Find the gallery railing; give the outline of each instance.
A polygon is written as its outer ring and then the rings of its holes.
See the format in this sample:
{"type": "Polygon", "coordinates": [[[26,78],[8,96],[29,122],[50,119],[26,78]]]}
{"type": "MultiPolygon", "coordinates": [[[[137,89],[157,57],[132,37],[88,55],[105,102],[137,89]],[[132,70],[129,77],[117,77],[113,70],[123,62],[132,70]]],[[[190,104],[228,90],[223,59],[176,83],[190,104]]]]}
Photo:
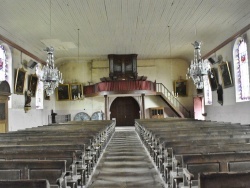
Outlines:
{"type": "Polygon", "coordinates": [[[160,92],[165,96],[167,100],[170,104],[171,105],[182,113],[184,117],[189,118],[191,117],[191,114],[189,110],[182,105],[172,93],[173,92],[171,92],[161,83],[156,83],[156,92],[160,92]]]}
{"type": "Polygon", "coordinates": [[[96,94],[100,94],[103,92],[114,92],[125,93],[131,91],[136,91],[140,90],[142,93],[146,92],[154,92],[155,94],[156,83],[151,81],[130,80],[122,80],[120,81],[115,81],[101,82],[93,85],[85,86],[84,87],[84,95],[87,97],[96,94]]]}

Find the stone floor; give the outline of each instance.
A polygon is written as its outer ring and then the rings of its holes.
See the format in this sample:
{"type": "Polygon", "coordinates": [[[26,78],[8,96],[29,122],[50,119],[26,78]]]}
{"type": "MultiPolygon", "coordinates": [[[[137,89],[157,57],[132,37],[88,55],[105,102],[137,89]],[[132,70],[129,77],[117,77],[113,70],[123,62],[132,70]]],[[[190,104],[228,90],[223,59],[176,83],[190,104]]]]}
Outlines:
{"type": "Polygon", "coordinates": [[[117,127],[115,133],[110,141],[97,165],[95,170],[86,187],[91,188],[164,188],[165,184],[163,180],[154,165],[148,153],[142,144],[138,136],[135,131],[134,127],[127,127],[123,128],[117,127]]]}

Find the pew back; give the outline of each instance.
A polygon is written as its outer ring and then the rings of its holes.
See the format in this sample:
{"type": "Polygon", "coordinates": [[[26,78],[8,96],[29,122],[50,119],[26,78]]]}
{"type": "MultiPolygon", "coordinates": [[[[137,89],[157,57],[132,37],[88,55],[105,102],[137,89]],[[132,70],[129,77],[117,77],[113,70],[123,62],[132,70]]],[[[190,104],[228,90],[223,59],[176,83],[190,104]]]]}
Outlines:
{"type": "Polygon", "coordinates": [[[228,173],[200,173],[199,176],[199,188],[249,188],[250,186],[250,172],[230,172],[232,173],[226,172],[228,173]]]}
{"type": "Polygon", "coordinates": [[[44,179],[45,180],[40,179],[38,180],[0,180],[0,187],[5,188],[50,188],[50,185],[48,181],[44,179]]]}
{"type": "Polygon", "coordinates": [[[59,179],[64,177],[66,172],[66,161],[60,160],[53,161],[49,160],[42,161],[42,160],[36,161],[28,160],[30,161],[23,160],[14,161],[16,160],[10,160],[12,161],[0,161],[0,176],[2,180],[10,180],[31,179],[46,179],[49,181],[50,185],[56,186],[58,182],[57,183],[58,179],[59,179]]]}

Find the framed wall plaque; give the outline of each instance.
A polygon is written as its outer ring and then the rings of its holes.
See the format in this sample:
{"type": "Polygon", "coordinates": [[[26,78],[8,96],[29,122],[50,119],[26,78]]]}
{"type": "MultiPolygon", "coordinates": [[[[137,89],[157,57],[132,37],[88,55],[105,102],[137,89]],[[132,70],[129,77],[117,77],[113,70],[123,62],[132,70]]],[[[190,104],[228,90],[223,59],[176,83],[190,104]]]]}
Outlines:
{"type": "Polygon", "coordinates": [[[174,91],[177,96],[187,96],[187,80],[178,80],[174,81],[174,91]]]}
{"type": "Polygon", "coordinates": [[[225,62],[223,62],[218,65],[221,78],[223,87],[224,88],[232,87],[233,85],[232,77],[231,74],[229,64],[226,60],[225,62]]]}
{"type": "Polygon", "coordinates": [[[60,84],[57,89],[57,100],[61,101],[66,100],[70,100],[70,95],[69,84],[60,84]]]}
{"type": "Polygon", "coordinates": [[[208,74],[208,76],[211,88],[212,91],[216,91],[218,87],[218,72],[216,68],[211,68],[211,73],[208,74]]]}
{"type": "Polygon", "coordinates": [[[83,94],[83,89],[82,84],[78,83],[74,83],[76,84],[70,84],[70,92],[71,98],[69,99],[73,100],[77,98],[81,98],[83,94]]]}
{"type": "Polygon", "coordinates": [[[16,94],[18,94],[23,95],[24,93],[24,84],[26,80],[26,71],[22,68],[18,68],[16,72],[15,86],[14,89],[16,94]]]}
{"type": "Polygon", "coordinates": [[[28,89],[29,89],[31,93],[31,97],[35,97],[36,95],[37,85],[38,81],[38,77],[34,74],[33,74],[29,76],[29,82],[28,89]]]}

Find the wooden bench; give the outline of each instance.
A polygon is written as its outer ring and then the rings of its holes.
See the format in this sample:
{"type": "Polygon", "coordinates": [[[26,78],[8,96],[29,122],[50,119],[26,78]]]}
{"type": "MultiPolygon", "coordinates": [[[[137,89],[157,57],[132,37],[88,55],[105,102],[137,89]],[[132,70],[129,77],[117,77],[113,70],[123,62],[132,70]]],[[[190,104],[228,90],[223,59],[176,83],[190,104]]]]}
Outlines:
{"type": "Polygon", "coordinates": [[[250,172],[226,172],[224,173],[200,173],[199,176],[199,182],[198,187],[201,188],[249,188],[250,186],[250,172]]]}
{"type": "MultiPolygon", "coordinates": [[[[61,150],[43,151],[37,150],[23,151],[25,150],[17,151],[12,151],[11,150],[4,152],[0,152],[0,160],[28,160],[26,159],[33,160],[65,160],[66,162],[66,171],[77,171],[81,178],[79,184],[81,185],[85,185],[86,183],[86,177],[87,165],[85,165],[85,154],[78,150],[74,151],[68,150],[61,150]]],[[[75,172],[74,175],[78,175],[75,172]]]]}
{"type": "Polygon", "coordinates": [[[186,147],[194,146],[192,147],[199,146],[205,146],[207,145],[212,146],[216,146],[232,144],[241,144],[249,143],[250,135],[240,134],[237,133],[228,135],[219,135],[207,137],[201,136],[198,132],[196,136],[196,134],[184,137],[177,137],[179,138],[170,137],[163,143],[159,145],[156,145],[152,146],[153,152],[153,157],[156,164],[160,169],[160,172],[163,172],[164,166],[163,168],[164,161],[165,163],[167,162],[168,163],[172,161],[172,155],[169,156],[166,154],[168,150],[171,150],[171,148],[178,147],[183,147],[188,146],[186,147]]]}
{"type": "MultiPolygon", "coordinates": [[[[249,125],[245,125],[224,123],[212,122],[190,121],[180,120],[160,121],[152,121],[146,122],[144,119],[141,126],[140,119],[136,124],[136,128],[145,145],[149,144],[148,145],[149,151],[150,149],[153,154],[154,159],[159,167],[160,159],[164,163],[164,156],[171,161],[173,157],[180,155],[187,154],[204,154],[209,153],[232,152],[240,152],[239,149],[240,148],[244,151],[250,151],[250,147],[246,144],[243,144],[249,142],[250,135],[249,135],[249,125]],[[164,153],[160,153],[162,148],[164,148],[164,153]],[[229,144],[230,149],[226,148],[229,144]],[[165,142],[164,145],[160,143],[165,142]],[[156,124],[151,124],[153,122],[156,124]],[[210,138],[203,139],[207,137],[210,138]],[[192,140],[196,140],[195,142],[192,140]]],[[[169,171],[172,171],[172,162],[169,166],[169,171]]]]}
{"type": "MultiPolygon", "coordinates": [[[[3,172],[10,173],[13,177],[17,177],[19,172],[35,178],[42,175],[41,171],[47,171],[41,168],[39,161],[45,163],[45,158],[47,162],[52,160],[56,163],[62,160],[67,161],[65,168],[71,171],[65,172],[65,178],[58,179],[64,186],[69,185],[73,187],[79,185],[84,187],[86,170],[89,177],[90,171],[100,154],[102,147],[103,149],[114,131],[115,125],[114,121],[107,121],[103,122],[99,121],[94,123],[74,124],[57,125],[37,127],[3,134],[0,134],[0,160],[7,160],[5,161],[1,161],[0,166],[0,174],[3,172]],[[26,161],[35,165],[30,164],[23,169],[22,166],[26,161]],[[35,170],[27,172],[27,170],[31,165],[35,170]],[[87,169],[85,165],[85,160],[89,162],[87,169]],[[88,154],[84,152],[88,150],[88,154]],[[18,166],[18,170],[14,170],[17,168],[18,166]]],[[[49,180],[51,187],[56,186],[56,184],[52,183],[50,178],[49,180]]],[[[54,173],[53,171],[49,170],[44,174],[54,173]]],[[[49,178],[54,176],[48,175],[49,178]]]]}
{"type": "Polygon", "coordinates": [[[33,180],[0,180],[0,187],[3,188],[50,188],[50,185],[48,181],[44,179],[45,180],[40,179],[37,179],[33,180]]]}
{"type": "Polygon", "coordinates": [[[62,160],[50,161],[52,160],[44,160],[34,161],[30,160],[30,161],[25,160],[25,161],[21,160],[15,161],[17,160],[13,160],[9,161],[0,161],[0,174],[1,180],[10,180],[31,179],[47,179],[49,182],[51,186],[55,186],[66,187],[67,183],[64,178],[65,178],[66,172],[66,161],[62,160]]]}
{"type": "Polygon", "coordinates": [[[85,154],[81,151],[79,150],[54,150],[50,151],[48,150],[44,151],[38,150],[25,150],[15,151],[17,150],[12,151],[11,148],[9,150],[4,152],[0,152],[0,160],[22,160],[26,159],[33,160],[65,160],[66,162],[66,170],[69,171],[70,169],[70,165],[74,163],[76,161],[80,161],[85,158],[84,157],[85,154]]]}
{"type": "MultiPolygon", "coordinates": [[[[197,185],[198,173],[203,172],[219,172],[240,171],[246,171],[250,169],[250,153],[226,153],[224,154],[220,154],[198,155],[184,155],[182,156],[183,160],[183,163],[182,168],[179,169],[180,172],[176,181],[182,180],[183,179],[184,180],[184,184],[185,186],[189,186],[190,184],[195,185],[197,185]],[[182,176],[181,169],[184,168],[183,173],[183,178],[180,176],[182,176]]],[[[177,176],[175,172],[173,176],[177,176]]]]}
{"type": "Polygon", "coordinates": [[[241,144],[249,143],[249,138],[233,138],[227,137],[221,138],[219,135],[218,137],[214,137],[211,139],[208,137],[192,137],[192,140],[191,138],[186,140],[172,141],[167,141],[163,143],[159,146],[158,150],[154,151],[156,152],[155,155],[157,155],[155,161],[156,164],[161,172],[163,172],[164,164],[165,163],[167,162],[168,163],[172,161],[172,158],[167,156],[166,154],[164,157],[164,150],[167,150],[167,148],[170,148],[178,146],[200,146],[213,145],[218,146],[224,144],[238,144],[243,143],[241,144]]]}
{"type": "MultiPolygon", "coordinates": [[[[250,145],[248,144],[234,144],[230,145],[224,144],[222,145],[216,146],[212,145],[196,146],[178,146],[171,148],[170,147],[168,152],[171,152],[165,155],[171,156],[171,157],[173,160],[171,165],[166,167],[165,171],[166,175],[169,175],[170,170],[171,171],[175,171],[176,169],[175,167],[179,165],[181,166],[181,157],[178,156],[194,154],[196,155],[199,154],[208,154],[231,153],[235,153],[250,152],[250,145]]],[[[165,176],[168,177],[170,177],[169,176],[165,176]]]]}
{"type": "Polygon", "coordinates": [[[202,172],[236,172],[249,171],[250,167],[250,152],[248,153],[224,153],[218,154],[196,155],[183,155],[182,158],[183,178],[183,182],[184,186],[197,185],[198,185],[198,174],[202,172]]]}

